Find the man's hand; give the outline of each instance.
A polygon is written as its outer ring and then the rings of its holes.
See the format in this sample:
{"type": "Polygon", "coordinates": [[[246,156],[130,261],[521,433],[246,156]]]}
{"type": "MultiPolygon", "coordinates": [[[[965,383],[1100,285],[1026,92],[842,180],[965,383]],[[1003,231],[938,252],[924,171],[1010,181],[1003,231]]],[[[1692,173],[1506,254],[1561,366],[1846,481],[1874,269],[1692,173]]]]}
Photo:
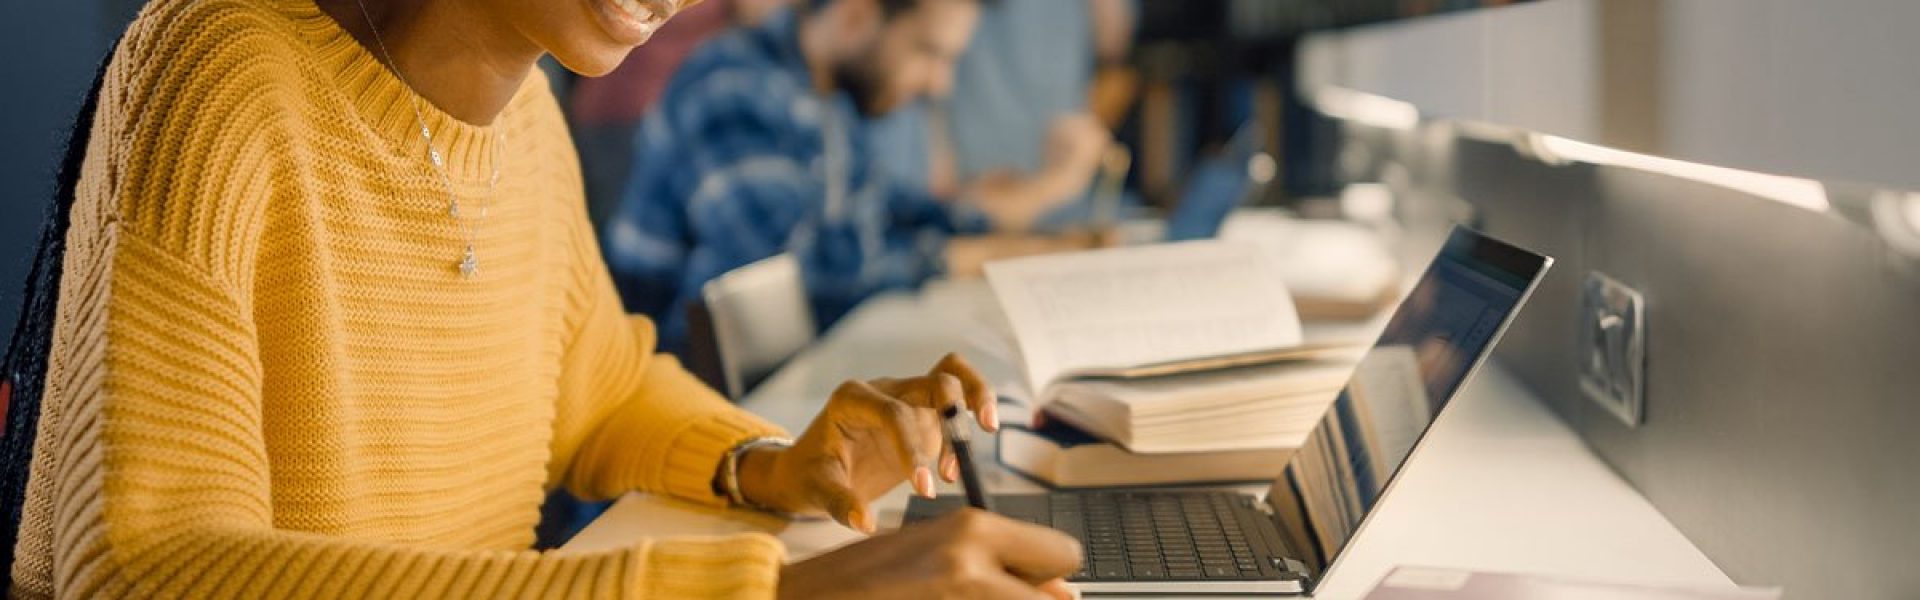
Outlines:
{"type": "Polygon", "coordinates": [[[1077,113],[1058,117],[1050,124],[1045,155],[1046,169],[1056,176],[1068,181],[1076,182],[1083,187],[1092,179],[1108,146],[1112,143],[1111,133],[1093,114],[1077,113]]]}
{"type": "Polygon", "coordinates": [[[845,382],[830,396],[825,407],[791,449],[748,452],[739,465],[741,492],[755,504],[796,514],[825,514],[856,530],[872,533],[878,525],[867,503],[911,477],[916,492],[930,498],[935,493],[934,470],[949,482],[958,477],[957,464],[940,431],[938,412],[950,406],[962,406],[972,411],[983,429],[997,431],[996,396],[982,375],[957,354],[949,354],[924,375],[908,378],[845,382]]]}
{"type": "Polygon", "coordinates": [[[996,231],[1007,233],[1028,232],[1037,220],[1064,202],[1078,197],[1091,183],[1112,140],[1110,132],[1093,116],[1086,114],[1060,116],[1053,122],[1047,138],[1043,166],[1029,175],[1000,170],[984,174],[968,184],[962,195],[988,216],[996,231]]]}
{"type": "Polygon", "coordinates": [[[856,543],[783,568],[779,578],[778,598],[782,600],[930,598],[1054,599],[1067,600],[1075,595],[1062,579],[1079,567],[1081,547],[1073,538],[1056,531],[1007,519],[993,514],[969,509],[856,543]]]}

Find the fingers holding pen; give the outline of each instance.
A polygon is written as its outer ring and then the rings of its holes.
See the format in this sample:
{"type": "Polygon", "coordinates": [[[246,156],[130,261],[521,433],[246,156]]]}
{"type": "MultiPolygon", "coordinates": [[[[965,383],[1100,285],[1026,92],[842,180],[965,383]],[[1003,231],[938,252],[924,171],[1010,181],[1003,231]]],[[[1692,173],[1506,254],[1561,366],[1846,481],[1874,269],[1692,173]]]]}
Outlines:
{"type": "Polygon", "coordinates": [[[948,353],[937,363],[929,374],[942,374],[951,376],[959,381],[965,405],[975,416],[982,429],[996,432],[999,428],[999,419],[997,413],[997,396],[985,377],[963,357],[957,353],[948,353]]]}

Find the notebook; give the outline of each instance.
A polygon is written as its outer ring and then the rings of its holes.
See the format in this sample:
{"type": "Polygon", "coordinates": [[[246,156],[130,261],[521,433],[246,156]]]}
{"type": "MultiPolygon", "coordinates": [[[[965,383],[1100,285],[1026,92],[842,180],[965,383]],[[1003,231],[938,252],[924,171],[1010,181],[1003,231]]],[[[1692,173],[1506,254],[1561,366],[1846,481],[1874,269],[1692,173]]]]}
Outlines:
{"type": "Polygon", "coordinates": [[[1364,600],[1774,600],[1782,598],[1782,591],[1776,588],[1738,588],[1720,589],[1604,583],[1552,577],[1466,571],[1454,569],[1403,566],[1392,570],[1364,600]]]}

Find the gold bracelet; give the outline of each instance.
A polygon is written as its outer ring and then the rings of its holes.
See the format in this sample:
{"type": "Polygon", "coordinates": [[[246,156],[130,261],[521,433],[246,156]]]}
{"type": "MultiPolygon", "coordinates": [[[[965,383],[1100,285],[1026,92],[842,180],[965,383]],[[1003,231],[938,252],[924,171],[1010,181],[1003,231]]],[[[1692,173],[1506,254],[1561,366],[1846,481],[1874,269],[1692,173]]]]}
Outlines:
{"type": "Polygon", "coordinates": [[[785,449],[793,447],[794,443],[790,438],[768,436],[748,439],[732,447],[724,456],[719,480],[721,491],[733,506],[773,513],[777,513],[781,511],[757,504],[746,498],[739,481],[739,467],[743,456],[748,452],[759,448],[774,447],[785,449]]]}

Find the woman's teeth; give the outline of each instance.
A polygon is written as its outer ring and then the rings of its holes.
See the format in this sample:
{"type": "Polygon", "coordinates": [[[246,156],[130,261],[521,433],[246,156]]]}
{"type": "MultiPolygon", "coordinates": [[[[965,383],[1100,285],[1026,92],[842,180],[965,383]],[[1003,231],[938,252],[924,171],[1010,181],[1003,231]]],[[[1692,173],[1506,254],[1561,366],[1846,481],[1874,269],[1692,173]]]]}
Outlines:
{"type": "Polygon", "coordinates": [[[667,17],[666,11],[659,10],[663,3],[643,0],[614,0],[615,4],[639,22],[652,26],[657,26],[667,17]]]}

